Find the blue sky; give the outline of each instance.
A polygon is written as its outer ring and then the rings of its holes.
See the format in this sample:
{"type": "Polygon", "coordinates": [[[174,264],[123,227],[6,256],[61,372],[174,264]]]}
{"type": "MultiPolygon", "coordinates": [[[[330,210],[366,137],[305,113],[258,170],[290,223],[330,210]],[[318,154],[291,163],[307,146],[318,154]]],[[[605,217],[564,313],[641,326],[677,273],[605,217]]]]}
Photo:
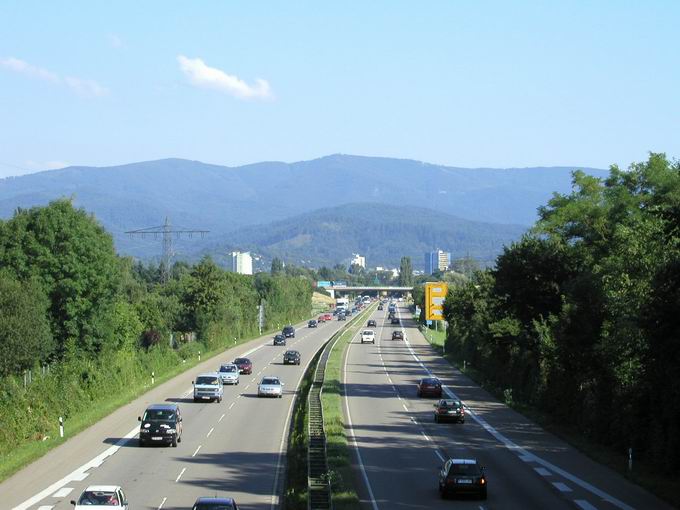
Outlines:
{"type": "Polygon", "coordinates": [[[267,160],[297,161],[337,153],[400,157],[458,166],[520,167],[541,165],[622,166],[645,159],[649,150],[680,156],[680,1],[450,1],[430,2],[364,1],[350,2],[161,1],[125,2],[4,0],[0,5],[0,177],[72,164],[107,165],[171,157],[234,165],[267,160]]]}

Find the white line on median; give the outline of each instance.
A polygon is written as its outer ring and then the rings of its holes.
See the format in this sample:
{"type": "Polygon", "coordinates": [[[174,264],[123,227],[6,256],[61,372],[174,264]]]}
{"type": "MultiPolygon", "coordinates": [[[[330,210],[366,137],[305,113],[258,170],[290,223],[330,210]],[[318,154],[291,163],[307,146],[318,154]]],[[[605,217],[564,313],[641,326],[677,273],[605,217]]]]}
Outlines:
{"type": "Polygon", "coordinates": [[[73,491],[73,487],[64,487],[57,491],[51,496],[55,498],[60,498],[65,497],[73,491]]]}
{"type": "Polygon", "coordinates": [[[552,482],[552,485],[556,488],[561,492],[572,492],[571,488],[565,484],[561,482],[552,482]]]}
{"type": "Polygon", "coordinates": [[[186,468],[183,468],[177,477],[175,481],[175,483],[177,483],[185,472],[186,470],[186,468]]]}
{"type": "Polygon", "coordinates": [[[202,446],[203,445],[199,445],[196,449],[194,453],[193,452],[192,457],[195,457],[197,453],[198,453],[202,446]]]}
{"type": "Polygon", "coordinates": [[[213,428],[211,428],[207,434],[206,438],[207,437],[211,437],[210,436],[214,430],[214,426],[213,428]]]}
{"type": "Polygon", "coordinates": [[[167,496],[166,498],[165,496],[158,507],[158,510],[160,510],[162,509],[164,505],[167,500],[167,496]]]}

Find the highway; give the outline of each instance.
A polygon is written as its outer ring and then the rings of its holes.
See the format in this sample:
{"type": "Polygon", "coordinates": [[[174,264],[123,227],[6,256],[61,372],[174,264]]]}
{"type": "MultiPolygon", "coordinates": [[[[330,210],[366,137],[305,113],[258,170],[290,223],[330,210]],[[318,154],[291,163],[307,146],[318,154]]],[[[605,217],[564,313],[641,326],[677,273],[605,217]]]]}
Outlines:
{"type": "Polygon", "coordinates": [[[278,508],[284,482],[285,450],[290,413],[296,388],[312,355],[334,332],[347,323],[334,321],[309,329],[305,323],[297,326],[296,338],[289,338],[287,347],[273,346],[269,336],[235,347],[159,386],[70,440],[1,484],[2,508],[51,510],[72,508],[69,500],[77,498],[86,486],[98,484],[122,485],[132,509],[190,509],[198,496],[233,496],[241,509],[266,510],[278,508]],[[139,426],[137,419],[150,403],[179,402],[183,417],[183,435],[178,447],[138,447],[136,438],[139,426]],[[227,362],[244,355],[253,361],[253,375],[242,375],[239,386],[226,386],[222,403],[193,403],[191,382],[198,373],[215,370],[222,361],[227,362]],[[257,399],[257,384],[263,375],[278,375],[285,384],[283,399],[257,399]],[[302,365],[282,365],[282,355],[288,347],[301,352],[302,365]]]}
{"type": "Polygon", "coordinates": [[[498,401],[472,381],[455,369],[431,348],[404,308],[398,308],[401,325],[391,325],[387,319],[387,311],[375,311],[373,317],[378,323],[376,345],[362,344],[357,336],[349,346],[344,363],[345,414],[350,424],[350,443],[355,445],[357,481],[364,509],[376,510],[460,508],[471,509],[573,509],[594,510],[666,509],[671,507],[606,467],[602,466],[498,401]],[[488,499],[483,501],[473,497],[461,497],[454,501],[441,499],[437,489],[438,471],[446,458],[476,458],[485,467],[488,480],[488,499]],[[459,397],[467,407],[466,423],[433,423],[433,405],[437,400],[417,397],[416,384],[420,377],[433,375],[441,379],[448,397],[459,397]],[[403,329],[407,341],[391,340],[393,329],[403,329]]]}

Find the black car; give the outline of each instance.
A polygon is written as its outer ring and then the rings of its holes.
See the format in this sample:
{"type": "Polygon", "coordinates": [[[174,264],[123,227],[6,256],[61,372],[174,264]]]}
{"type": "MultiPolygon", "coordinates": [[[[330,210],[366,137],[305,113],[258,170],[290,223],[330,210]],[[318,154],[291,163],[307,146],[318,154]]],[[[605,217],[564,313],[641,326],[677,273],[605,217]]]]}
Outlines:
{"type": "Polygon", "coordinates": [[[487,482],[483,467],[478,464],[477,460],[473,459],[449,459],[442,467],[439,474],[439,489],[441,497],[445,498],[450,495],[459,494],[476,494],[482,499],[487,499],[487,482]]]}
{"type": "Polygon", "coordinates": [[[283,356],[283,364],[289,364],[300,365],[301,357],[300,353],[295,350],[287,350],[283,356]]]}
{"type": "Polygon", "coordinates": [[[286,337],[282,334],[278,334],[274,337],[273,341],[273,345],[278,346],[285,346],[286,344],[286,337]]]}
{"type": "Polygon", "coordinates": [[[165,403],[163,404],[155,404],[148,407],[143,416],[137,417],[140,422],[139,446],[145,446],[151,444],[168,444],[176,447],[178,442],[181,442],[182,428],[182,418],[179,406],[173,403],[165,403]]]}
{"type": "Polygon", "coordinates": [[[318,321],[314,319],[308,321],[308,328],[316,328],[318,325],[318,321]]]}
{"type": "Polygon", "coordinates": [[[286,338],[291,338],[289,337],[295,338],[295,330],[293,326],[292,325],[288,325],[283,328],[282,333],[286,338]]]}
{"type": "Polygon", "coordinates": [[[378,306],[377,310],[381,311],[384,310],[384,306],[382,304],[378,305],[378,306]]]}
{"type": "Polygon", "coordinates": [[[191,510],[238,510],[238,506],[233,498],[204,497],[199,497],[195,502],[191,510]]]}
{"type": "Polygon", "coordinates": [[[400,319],[396,317],[392,317],[391,322],[391,324],[400,324],[400,319]]]}
{"type": "Polygon", "coordinates": [[[346,315],[343,313],[339,313],[337,317],[338,317],[337,321],[345,321],[346,319],[346,315]]]}
{"type": "Polygon", "coordinates": [[[427,377],[420,380],[417,386],[417,393],[418,397],[425,397],[429,396],[438,398],[442,399],[442,391],[443,393],[442,385],[439,379],[432,377],[427,377]]]}
{"type": "Polygon", "coordinates": [[[367,327],[377,327],[377,324],[375,320],[374,319],[370,319],[369,321],[368,319],[367,327]]]}
{"type": "Polygon", "coordinates": [[[393,331],[392,336],[392,340],[403,340],[404,338],[404,336],[403,331],[399,330],[395,331],[393,331]]]}
{"type": "Polygon", "coordinates": [[[447,421],[454,421],[462,424],[465,420],[465,411],[462,402],[454,399],[443,399],[434,405],[435,408],[434,413],[434,421],[437,423],[447,421]]]}

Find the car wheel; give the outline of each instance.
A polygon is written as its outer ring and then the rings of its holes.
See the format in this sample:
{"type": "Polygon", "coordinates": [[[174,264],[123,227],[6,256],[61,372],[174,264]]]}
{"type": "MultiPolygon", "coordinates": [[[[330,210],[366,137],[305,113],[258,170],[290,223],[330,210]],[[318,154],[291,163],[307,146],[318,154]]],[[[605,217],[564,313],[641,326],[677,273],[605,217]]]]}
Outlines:
{"type": "Polygon", "coordinates": [[[418,397],[421,397],[422,395],[420,391],[418,391],[417,394],[418,397]]]}
{"type": "Polygon", "coordinates": [[[480,496],[480,497],[482,500],[486,500],[487,498],[487,489],[486,487],[481,491],[480,496]]]}
{"type": "Polygon", "coordinates": [[[182,441],[181,436],[179,436],[178,438],[177,436],[177,441],[178,443],[182,441]]]}
{"type": "Polygon", "coordinates": [[[198,400],[195,396],[193,399],[194,403],[196,403],[200,400],[199,399],[198,400]]]}
{"type": "Polygon", "coordinates": [[[466,420],[462,419],[458,421],[462,424],[466,423],[465,422],[465,421],[466,420]]]}
{"type": "Polygon", "coordinates": [[[138,442],[139,447],[145,447],[146,445],[146,441],[144,441],[144,440],[140,438],[138,442]]]}
{"type": "Polygon", "coordinates": [[[173,436],[172,441],[171,443],[172,447],[177,447],[178,441],[176,436],[173,436]]]}
{"type": "Polygon", "coordinates": [[[439,423],[439,418],[436,414],[434,417],[434,421],[435,423],[439,423]]]}
{"type": "Polygon", "coordinates": [[[278,398],[282,398],[282,395],[280,394],[279,393],[278,398]]]}

